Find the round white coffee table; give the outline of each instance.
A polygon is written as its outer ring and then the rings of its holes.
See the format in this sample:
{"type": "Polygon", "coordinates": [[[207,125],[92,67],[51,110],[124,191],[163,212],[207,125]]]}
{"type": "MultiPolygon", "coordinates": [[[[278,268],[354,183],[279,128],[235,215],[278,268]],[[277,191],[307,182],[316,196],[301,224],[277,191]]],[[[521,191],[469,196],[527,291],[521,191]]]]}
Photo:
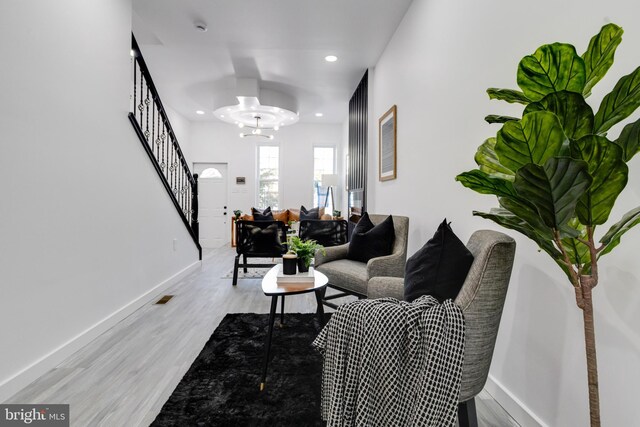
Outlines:
{"type": "Polygon", "coordinates": [[[262,289],[265,295],[272,298],[269,318],[268,333],[266,337],[262,380],[260,386],[261,392],[265,386],[273,329],[277,307],[277,302],[279,295],[281,298],[281,324],[284,323],[284,306],[285,296],[314,292],[317,303],[317,313],[320,326],[323,326],[324,309],[323,311],[322,296],[323,292],[327,285],[328,279],[324,274],[318,271],[314,271],[314,282],[304,283],[289,283],[283,286],[277,284],[277,274],[282,265],[276,265],[269,270],[262,281],[262,289]]]}

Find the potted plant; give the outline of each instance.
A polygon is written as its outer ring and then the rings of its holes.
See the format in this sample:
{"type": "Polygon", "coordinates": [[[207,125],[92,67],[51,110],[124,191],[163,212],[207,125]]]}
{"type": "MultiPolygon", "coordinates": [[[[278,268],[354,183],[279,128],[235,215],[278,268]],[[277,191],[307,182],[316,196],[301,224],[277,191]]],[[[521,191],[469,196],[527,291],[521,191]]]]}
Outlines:
{"type": "Polygon", "coordinates": [[[341,217],[341,211],[339,210],[333,210],[333,215],[334,219],[337,219],[341,217]]]}
{"type": "Polygon", "coordinates": [[[544,45],[520,61],[517,73],[518,90],[489,88],[487,92],[490,98],[524,105],[522,117],[490,115],[485,118],[486,122],[503,124],[496,136],[488,139],[478,148],[475,158],[478,168],[458,175],[456,179],[465,186],[479,193],[497,195],[499,207],[486,212],[472,212],[478,216],[491,220],[502,226],[519,232],[531,239],[556,262],[566,275],[575,292],[576,303],[583,313],[591,426],[600,426],[599,397],[592,292],[598,281],[599,260],[619,244],[623,235],[640,222],[640,207],[627,213],[604,234],[596,233],[596,228],[607,222],[617,197],[627,184],[629,160],[637,153],[640,146],[640,120],[626,125],[616,140],[606,135],[611,127],[629,117],[640,105],[640,67],[619,80],[612,91],[605,96],[595,113],[586,100],[595,84],[601,80],[613,63],[615,50],[621,41],[623,30],[615,24],[607,24],[591,40],[586,52],[580,56],[572,45],[561,43],[544,45]]]}
{"type": "Polygon", "coordinates": [[[235,210],[233,211],[235,218],[236,222],[240,217],[242,215],[242,211],[240,210],[235,210]]]}
{"type": "Polygon", "coordinates": [[[319,250],[324,254],[326,253],[324,247],[312,239],[308,239],[304,240],[297,236],[292,236],[289,240],[289,250],[294,253],[295,253],[298,259],[298,270],[301,272],[308,272],[311,261],[314,257],[317,250],[319,250]]]}

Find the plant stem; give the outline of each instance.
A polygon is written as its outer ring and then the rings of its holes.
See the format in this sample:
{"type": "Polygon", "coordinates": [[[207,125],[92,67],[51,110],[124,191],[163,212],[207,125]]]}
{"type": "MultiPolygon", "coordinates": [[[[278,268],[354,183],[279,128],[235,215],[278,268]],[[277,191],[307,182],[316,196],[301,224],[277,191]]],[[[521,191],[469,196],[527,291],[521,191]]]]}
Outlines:
{"type": "Polygon", "coordinates": [[[598,284],[598,272],[597,257],[598,251],[596,247],[594,239],[594,235],[595,227],[589,225],[587,228],[588,241],[588,245],[590,253],[591,261],[591,276],[593,280],[590,283],[593,288],[598,284]]]}
{"type": "Polygon", "coordinates": [[[600,427],[599,391],[596,350],[592,297],[593,277],[591,276],[582,276],[581,281],[583,308],[583,315],[588,379],[589,400],[590,414],[590,423],[591,427],[600,427]]]}
{"type": "Polygon", "coordinates": [[[590,423],[591,427],[600,427],[599,390],[596,351],[595,332],[593,310],[592,290],[598,283],[598,279],[597,250],[594,239],[594,231],[595,227],[588,225],[587,230],[588,242],[586,242],[589,249],[591,260],[591,275],[580,275],[580,282],[584,329],[585,337],[585,345],[587,366],[590,414],[590,423]]]}
{"type": "Polygon", "coordinates": [[[574,269],[569,256],[564,247],[561,240],[560,234],[558,230],[554,230],[554,240],[558,248],[561,252],[563,256],[564,261],[569,271],[571,278],[571,282],[574,288],[576,298],[576,302],[579,308],[583,308],[582,292],[580,283],[580,279],[578,275],[574,269]]]}

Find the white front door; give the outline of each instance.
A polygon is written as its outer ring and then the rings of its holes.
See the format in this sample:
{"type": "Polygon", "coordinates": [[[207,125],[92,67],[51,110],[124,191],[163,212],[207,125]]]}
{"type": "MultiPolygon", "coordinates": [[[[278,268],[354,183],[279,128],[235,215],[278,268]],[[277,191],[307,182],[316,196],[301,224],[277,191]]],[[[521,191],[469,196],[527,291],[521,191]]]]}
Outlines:
{"type": "Polygon", "coordinates": [[[222,246],[230,242],[230,232],[229,217],[227,211],[227,163],[194,163],[194,173],[198,173],[199,231],[199,239],[200,243],[203,248],[214,248],[222,246]]]}

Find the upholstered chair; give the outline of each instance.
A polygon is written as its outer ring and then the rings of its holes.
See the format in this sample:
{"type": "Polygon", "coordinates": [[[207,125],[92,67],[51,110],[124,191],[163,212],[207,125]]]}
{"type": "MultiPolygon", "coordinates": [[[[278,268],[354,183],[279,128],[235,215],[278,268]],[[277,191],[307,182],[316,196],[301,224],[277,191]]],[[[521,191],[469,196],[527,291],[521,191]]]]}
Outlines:
{"type": "MultiPolygon", "coordinates": [[[[462,309],[465,319],[465,349],[458,412],[460,427],[477,426],[477,421],[474,397],[479,394],[486,382],[490,366],[515,254],[515,241],[507,235],[496,231],[483,230],[474,232],[466,246],[474,256],[473,263],[461,290],[454,301],[462,309]]],[[[403,279],[394,277],[372,277],[368,284],[368,298],[394,297],[403,300],[403,279]]]]}
{"type": "MultiPolygon", "coordinates": [[[[368,286],[370,278],[378,276],[403,277],[406,262],[409,221],[409,217],[392,215],[395,234],[393,249],[390,255],[374,258],[365,263],[347,259],[349,243],[342,245],[326,248],[326,255],[320,251],[316,251],[314,268],[326,275],[329,280],[328,286],[337,289],[340,293],[325,296],[323,300],[325,305],[335,308],[337,304],[327,301],[349,295],[354,295],[360,298],[366,298],[368,294],[368,286]]],[[[371,221],[375,226],[385,220],[389,215],[368,214],[371,221]]]]}

